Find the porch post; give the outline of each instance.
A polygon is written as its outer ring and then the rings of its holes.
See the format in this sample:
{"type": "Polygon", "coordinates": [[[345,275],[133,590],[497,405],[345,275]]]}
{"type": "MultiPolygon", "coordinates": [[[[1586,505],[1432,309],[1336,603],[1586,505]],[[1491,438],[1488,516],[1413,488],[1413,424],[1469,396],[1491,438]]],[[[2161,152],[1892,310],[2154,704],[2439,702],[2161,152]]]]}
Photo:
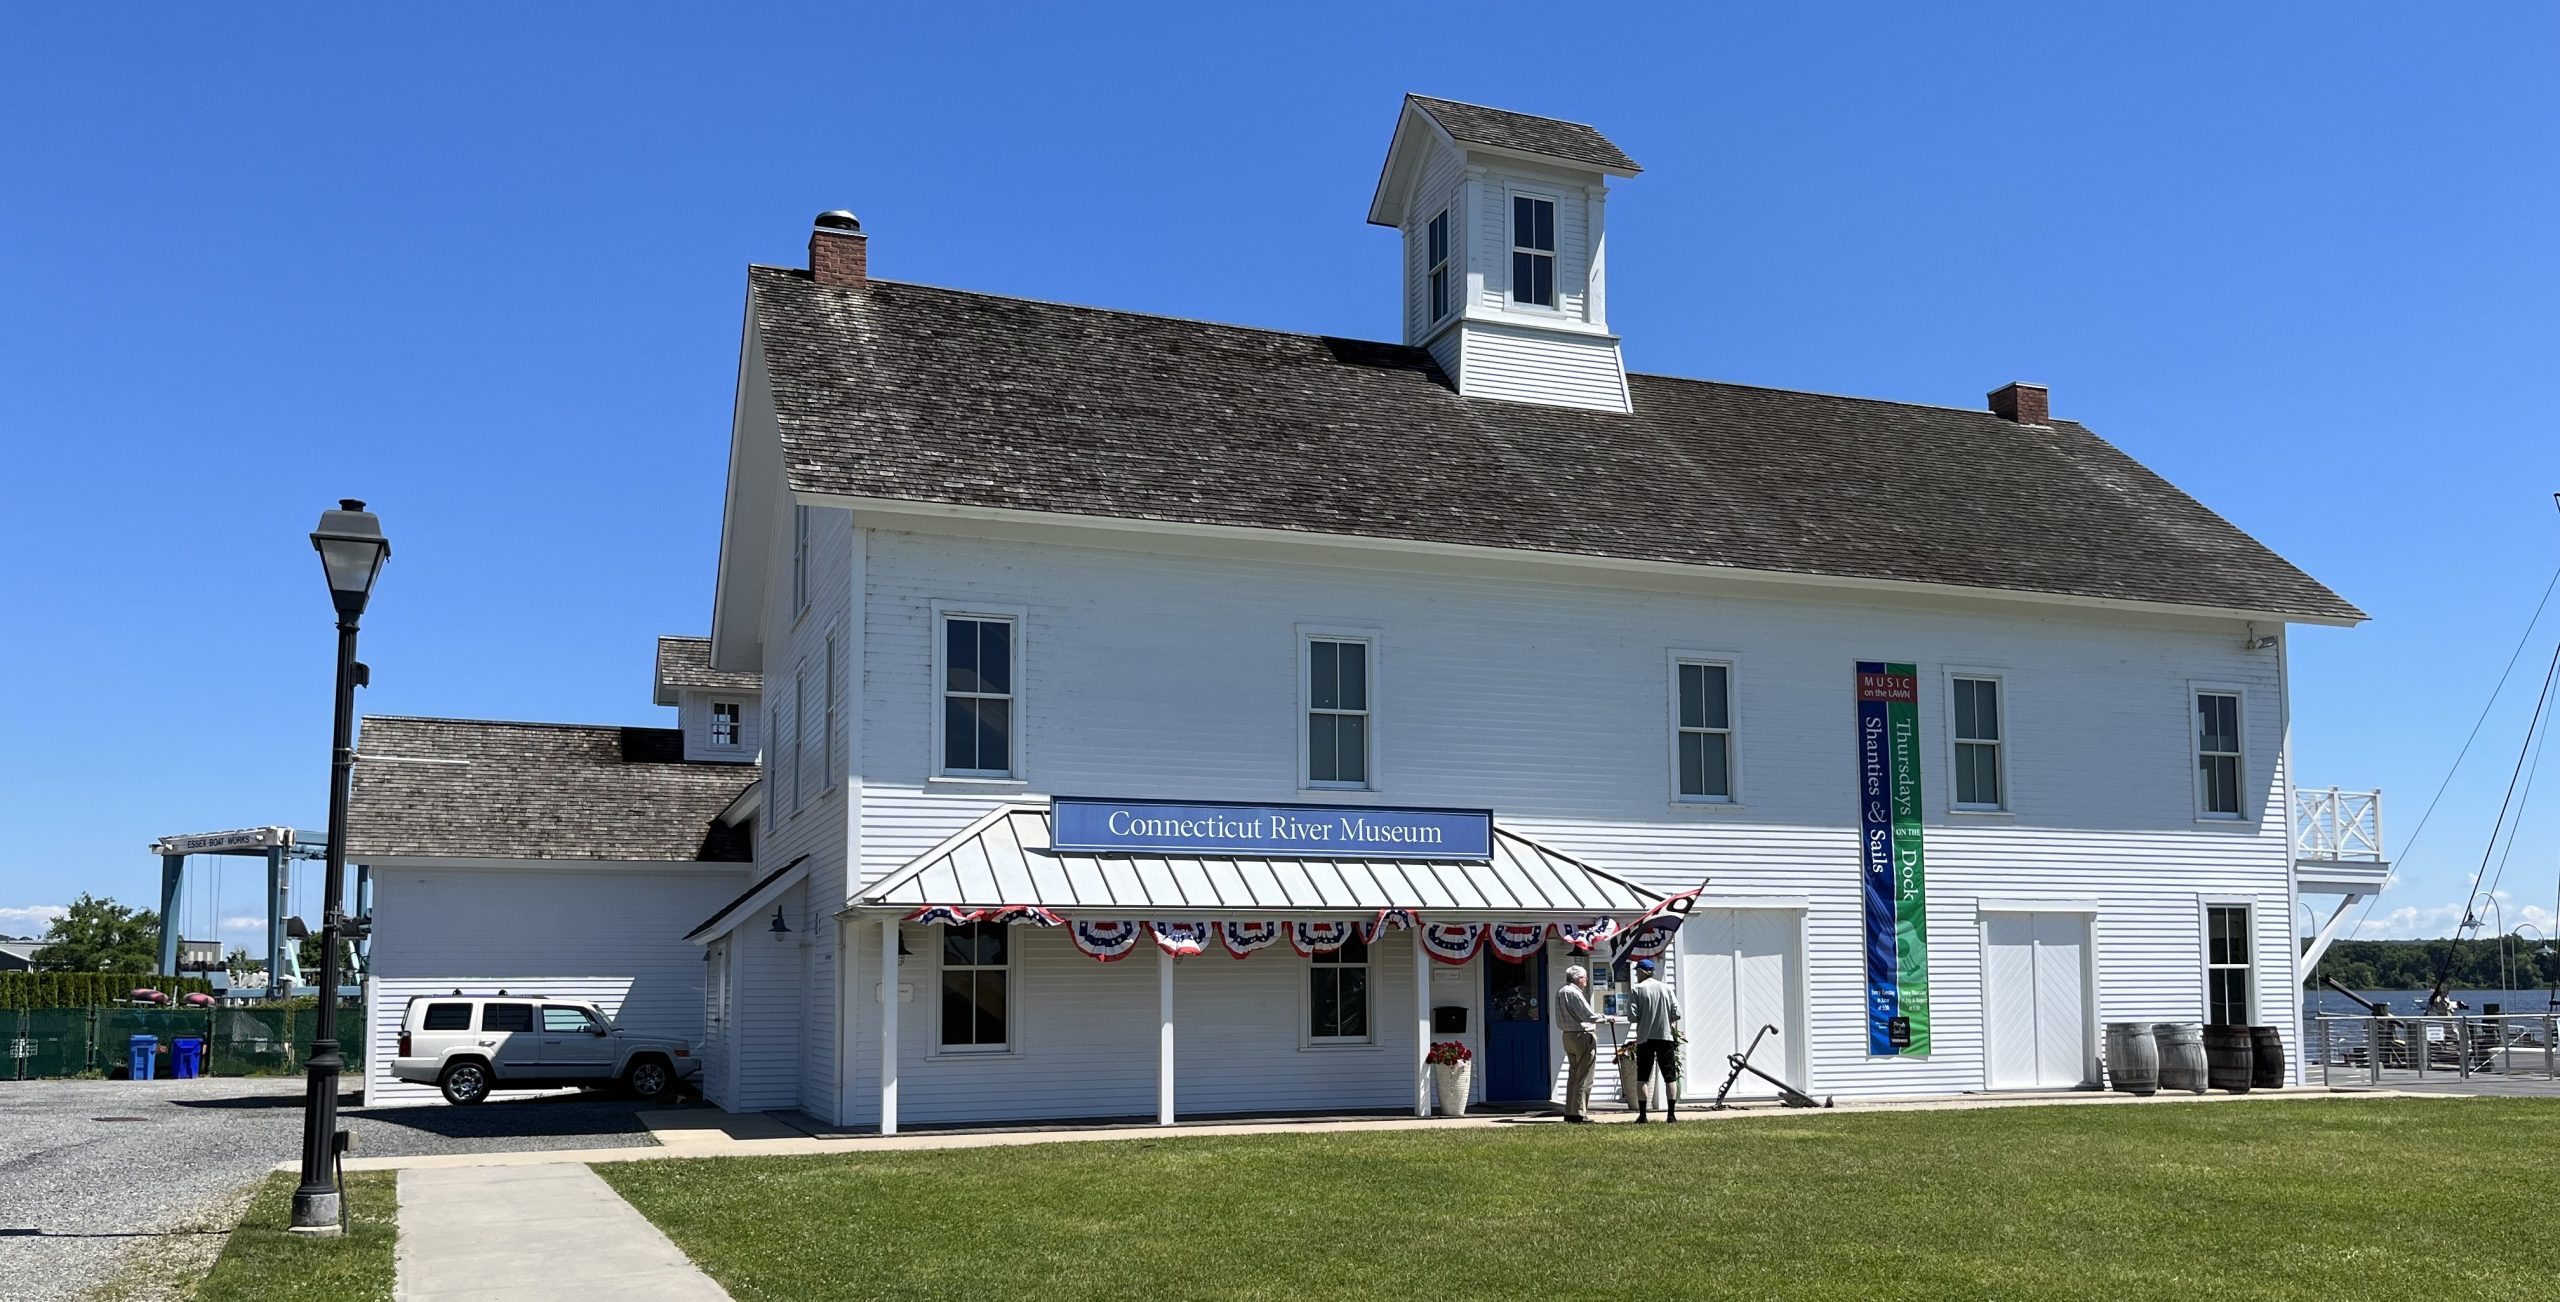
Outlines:
{"type": "Polygon", "coordinates": [[[1432,1111],[1430,1071],[1425,1061],[1429,1051],[1431,1032],[1430,960],[1420,929],[1416,927],[1409,930],[1413,945],[1417,1037],[1414,1051],[1415,1093],[1415,1116],[1428,1117],[1432,1111]]]}
{"type": "Polygon", "coordinates": [[[1175,1058],[1174,981],[1175,959],[1170,952],[1159,947],[1159,1014],[1160,1020],[1158,1054],[1158,1124],[1168,1126],[1175,1123],[1175,1058]]]}
{"type": "Polygon", "coordinates": [[[899,1057],[898,1048],[899,921],[894,914],[881,920],[881,963],[880,1000],[881,1005],[880,1130],[881,1135],[897,1134],[898,1080],[899,1057]]]}

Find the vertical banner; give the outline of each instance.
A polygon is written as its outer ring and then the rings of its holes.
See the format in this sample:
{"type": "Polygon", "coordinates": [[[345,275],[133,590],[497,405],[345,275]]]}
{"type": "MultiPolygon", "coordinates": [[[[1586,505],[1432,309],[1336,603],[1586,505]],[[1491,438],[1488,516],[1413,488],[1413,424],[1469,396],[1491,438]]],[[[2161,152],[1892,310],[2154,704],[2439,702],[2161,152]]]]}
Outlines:
{"type": "Polygon", "coordinates": [[[1926,1055],[1929,1051],[1929,1000],[1926,947],[1925,889],[1916,665],[1861,661],[1856,665],[1859,765],[1860,848],[1870,1056],[1926,1055]]]}

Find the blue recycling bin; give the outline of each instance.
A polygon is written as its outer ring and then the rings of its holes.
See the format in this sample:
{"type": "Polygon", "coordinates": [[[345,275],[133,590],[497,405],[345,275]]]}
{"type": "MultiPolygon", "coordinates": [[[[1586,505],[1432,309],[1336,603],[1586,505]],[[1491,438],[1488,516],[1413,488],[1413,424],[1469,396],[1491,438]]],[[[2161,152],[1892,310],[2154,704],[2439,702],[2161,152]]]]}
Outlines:
{"type": "Polygon", "coordinates": [[[173,1077],[177,1079],[192,1079],[203,1075],[203,1063],[204,1039],[200,1037],[181,1037],[174,1040],[173,1063],[173,1077]]]}
{"type": "Polygon", "coordinates": [[[153,1080],[157,1050],[158,1036],[149,1034],[136,1034],[129,1037],[129,1077],[134,1080],[153,1080]]]}

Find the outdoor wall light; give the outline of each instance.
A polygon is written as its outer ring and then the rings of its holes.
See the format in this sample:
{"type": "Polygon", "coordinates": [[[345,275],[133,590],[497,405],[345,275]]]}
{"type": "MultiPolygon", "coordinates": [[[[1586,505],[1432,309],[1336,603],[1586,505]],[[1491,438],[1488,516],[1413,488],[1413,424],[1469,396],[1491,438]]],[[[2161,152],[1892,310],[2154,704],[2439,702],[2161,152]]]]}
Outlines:
{"type": "Polygon", "coordinates": [[[791,930],[785,921],[783,905],[777,904],[769,929],[772,934],[778,936],[790,934],[791,930]]]}

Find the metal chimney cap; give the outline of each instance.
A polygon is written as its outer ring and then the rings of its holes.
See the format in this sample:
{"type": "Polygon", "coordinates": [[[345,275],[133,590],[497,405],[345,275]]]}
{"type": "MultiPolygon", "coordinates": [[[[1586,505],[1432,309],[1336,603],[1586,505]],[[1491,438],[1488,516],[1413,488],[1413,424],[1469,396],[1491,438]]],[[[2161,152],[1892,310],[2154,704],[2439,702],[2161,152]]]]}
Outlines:
{"type": "Polygon", "coordinates": [[[853,213],[848,210],[839,209],[823,212],[815,218],[814,225],[818,229],[840,231],[857,234],[861,232],[860,222],[853,213]]]}

